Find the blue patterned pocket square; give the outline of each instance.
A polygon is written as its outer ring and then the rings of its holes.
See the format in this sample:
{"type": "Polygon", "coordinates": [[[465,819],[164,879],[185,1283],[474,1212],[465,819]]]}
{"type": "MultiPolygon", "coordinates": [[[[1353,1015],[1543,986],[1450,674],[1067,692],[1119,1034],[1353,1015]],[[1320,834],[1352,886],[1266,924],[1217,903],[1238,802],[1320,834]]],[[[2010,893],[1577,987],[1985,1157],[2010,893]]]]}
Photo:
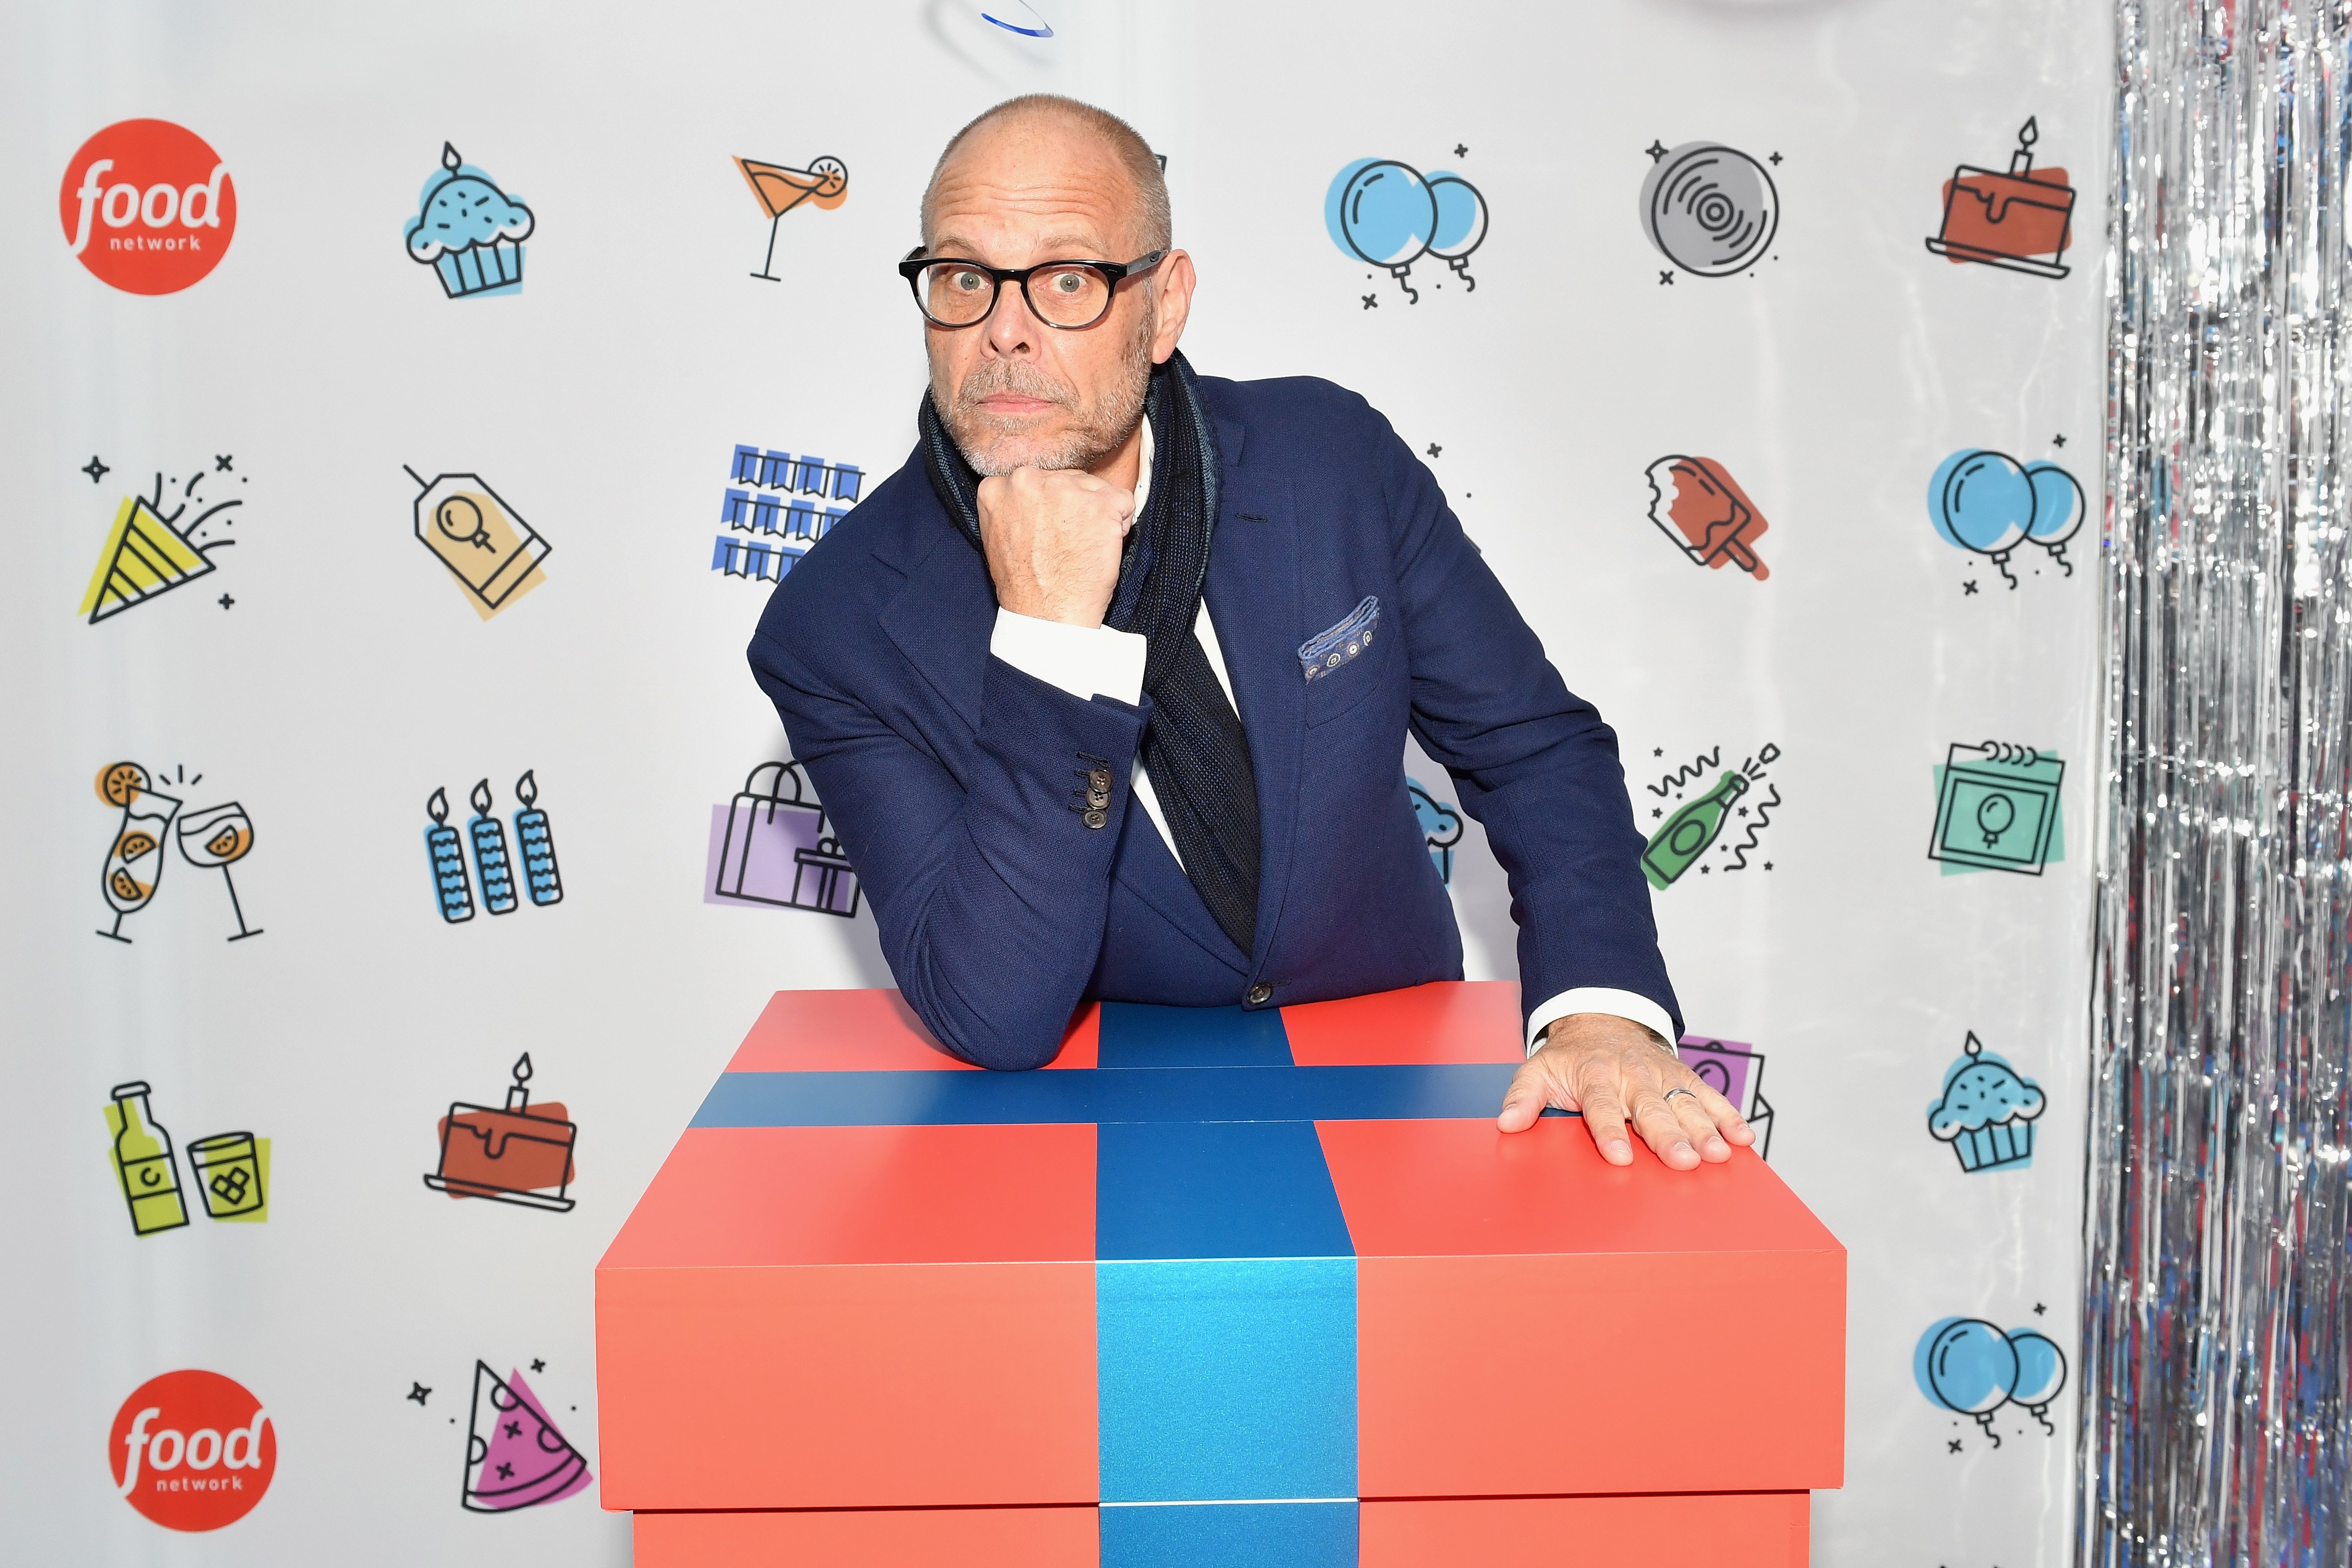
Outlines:
{"type": "Polygon", "coordinates": [[[1300,645],[1297,651],[1305,679],[1312,681],[1337,669],[1370,646],[1379,619],[1378,596],[1367,596],[1340,622],[1300,645]]]}

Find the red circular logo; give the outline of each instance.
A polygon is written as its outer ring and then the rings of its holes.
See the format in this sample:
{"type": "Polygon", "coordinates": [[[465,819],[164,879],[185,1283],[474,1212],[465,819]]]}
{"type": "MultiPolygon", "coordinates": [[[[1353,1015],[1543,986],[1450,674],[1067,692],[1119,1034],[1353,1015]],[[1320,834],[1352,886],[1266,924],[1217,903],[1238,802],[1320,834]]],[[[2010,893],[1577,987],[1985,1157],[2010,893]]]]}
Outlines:
{"type": "Polygon", "coordinates": [[[236,1522],[258,1503],[274,1477],[277,1451],[274,1427],[258,1401],[236,1382],[209,1371],[182,1369],[152,1378],[127,1398],[115,1417],[110,1441],[110,1461],[118,1491],[150,1521],[186,1532],[211,1531],[236,1522]]]}
{"type": "Polygon", "coordinates": [[[225,255],[235,231],[236,194],[226,165],[209,145],[186,129],[164,121],[143,119],[117,122],[89,139],[70,161],[59,194],[64,236],[83,264],[102,281],[128,292],[154,295],[180,291],[205,278],[225,255]]]}

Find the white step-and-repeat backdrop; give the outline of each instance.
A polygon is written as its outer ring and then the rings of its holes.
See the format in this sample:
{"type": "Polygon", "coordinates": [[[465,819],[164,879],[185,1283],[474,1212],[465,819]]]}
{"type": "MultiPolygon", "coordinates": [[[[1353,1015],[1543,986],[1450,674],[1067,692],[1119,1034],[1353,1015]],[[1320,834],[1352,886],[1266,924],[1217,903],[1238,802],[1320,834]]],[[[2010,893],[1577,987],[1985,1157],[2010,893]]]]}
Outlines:
{"type": "MultiPolygon", "coordinates": [[[[2015,1568],[2065,1560],[2073,1460],[2101,426],[2099,308],[2109,130],[2109,23],[2094,5],[1608,1],[1573,6],[923,0],[887,5],[245,6],[135,1],[0,15],[0,450],[16,496],[5,579],[5,1021],[4,1532],[26,1562],[239,1564],[537,1563],[625,1563],[626,1519],[599,1512],[590,1269],[769,991],[889,983],[851,868],[792,869],[823,835],[740,652],[774,579],[909,449],[923,362],[897,260],[938,147],[971,113],[1018,90],[1066,90],[1128,115],[1160,153],[1202,285],[1187,350],[1204,374],[1322,374],[1364,393],[1419,448],[1567,677],[1618,725],[1671,968],[1711,1068],[1769,1130],[1770,1161],[1852,1248],[1848,1486],[1815,1502],[1817,1562],[2015,1568]]],[[[1442,771],[1408,754],[1478,978],[1513,973],[1502,878],[1442,771]]],[[[1644,1347],[1685,1391],[1743,1373],[1741,1305],[1696,1301],[1644,1347]]]]}

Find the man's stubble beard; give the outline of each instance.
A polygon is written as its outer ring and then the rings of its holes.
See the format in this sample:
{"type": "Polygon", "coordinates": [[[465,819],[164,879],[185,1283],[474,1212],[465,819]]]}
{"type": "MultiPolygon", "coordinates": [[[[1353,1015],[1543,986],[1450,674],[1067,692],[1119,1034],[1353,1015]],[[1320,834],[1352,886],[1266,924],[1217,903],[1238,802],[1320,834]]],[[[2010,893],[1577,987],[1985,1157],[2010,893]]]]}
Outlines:
{"type": "Polygon", "coordinates": [[[977,474],[995,477],[1023,467],[1048,469],[1087,469],[1127,442],[1140,420],[1151,367],[1150,346],[1156,332],[1156,315],[1146,300],[1137,330],[1121,356],[1118,377],[1090,405],[1081,407],[1076,388],[1026,360],[982,359],[951,395],[941,384],[935,361],[931,394],[958,447],[977,474]],[[993,418],[979,405],[982,398],[1004,391],[1047,400],[1077,415],[1074,422],[1051,436],[1031,437],[1029,419],[1008,421],[993,418]]]}

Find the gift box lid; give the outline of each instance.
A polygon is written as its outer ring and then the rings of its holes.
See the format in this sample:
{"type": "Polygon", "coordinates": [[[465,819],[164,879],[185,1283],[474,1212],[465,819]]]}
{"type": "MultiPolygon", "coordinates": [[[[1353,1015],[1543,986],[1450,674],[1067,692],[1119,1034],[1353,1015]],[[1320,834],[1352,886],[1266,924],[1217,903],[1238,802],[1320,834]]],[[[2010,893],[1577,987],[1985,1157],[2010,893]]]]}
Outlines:
{"type": "Polygon", "coordinates": [[[1641,1151],[1631,1168],[1609,1167],[1572,1116],[1506,1136],[1492,1119],[1521,1054],[1516,985],[1457,982],[1280,1010],[1089,1007],[1051,1069],[986,1074],[948,1058],[891,992],[782,992],[771,1003],[598,1267],[598,1343],[604,1505],[645,1510],[1155,1502],[1792,1489],[1837,1485],[1842,1469],[1844,1252],[1754,1154],[1678,1174],[1641,1151]],[[1662,1397],[1666,1365],[1699,1366],[1709,1395],[1702,1441],[1685,1396],[1662,1397]],[[1587,1345],[1572,1378],[1513,1347],[1587,1345]]]}

